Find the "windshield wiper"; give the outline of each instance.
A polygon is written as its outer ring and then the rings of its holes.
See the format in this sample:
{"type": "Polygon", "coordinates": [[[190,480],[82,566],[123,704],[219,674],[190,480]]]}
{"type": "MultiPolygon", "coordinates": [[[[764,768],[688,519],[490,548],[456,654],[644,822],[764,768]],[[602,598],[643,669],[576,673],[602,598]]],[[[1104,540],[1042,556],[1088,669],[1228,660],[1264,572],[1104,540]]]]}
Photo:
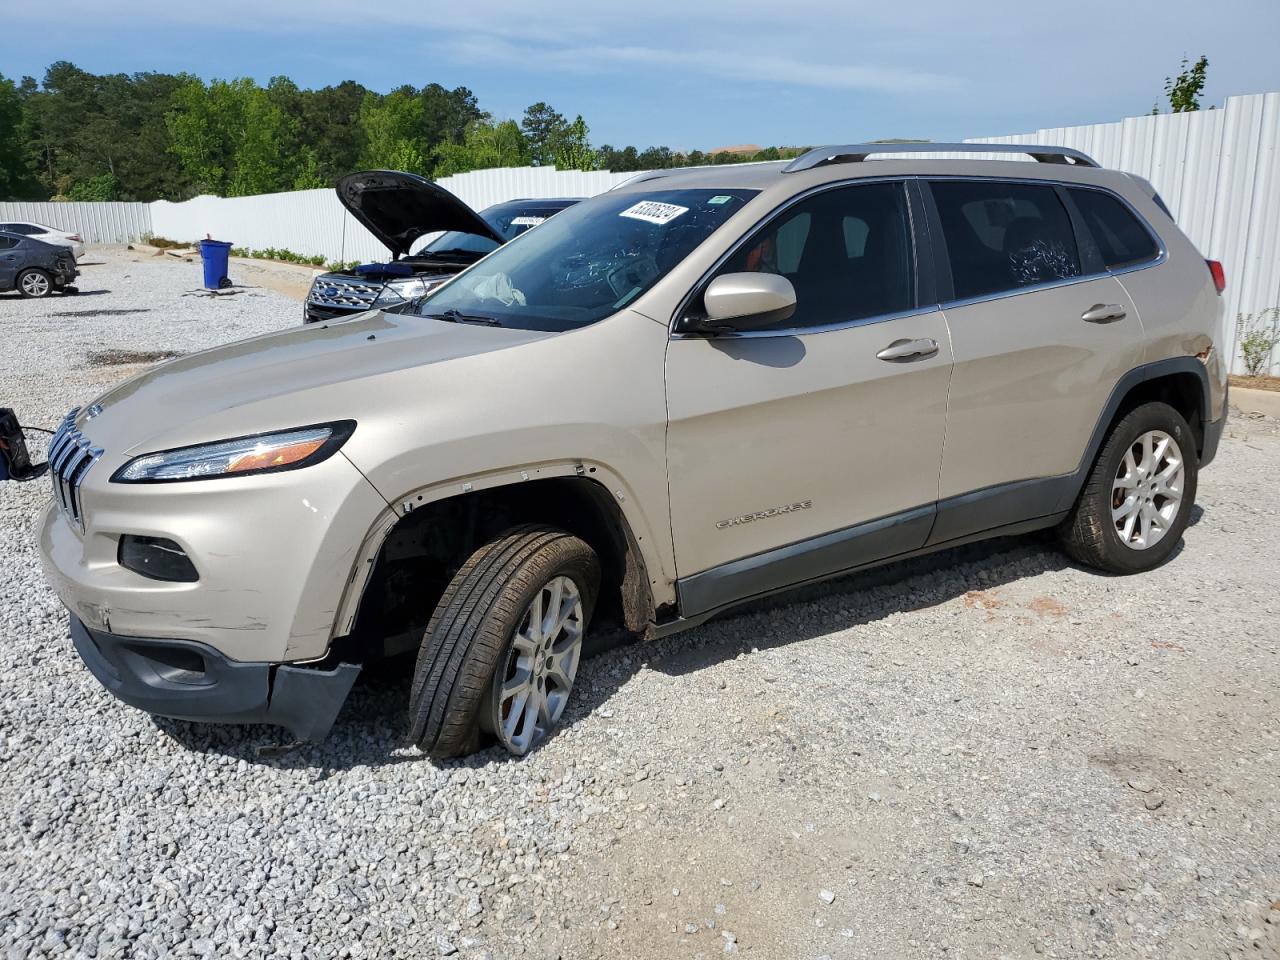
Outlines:
{"type": "Polygon", "coordinates": [[[461,248],[451,248],[443,250],[435,250],[427,248],[421,251],[415,256],[419,258],[426,257],[428,258],[435,257],[439,258],[444,257],[459,259],[464,257],[477,258],[482,255],[474,251],[461,248]]]}
{"type": "Polygon", "coordinates": [[[465,322],[497,327],[502,325],[498,319],[489,316],[474,314],[465,314],[453,308],[439,313],[433,313],[423,314],[426,318],[458,323],[465,322]]]}

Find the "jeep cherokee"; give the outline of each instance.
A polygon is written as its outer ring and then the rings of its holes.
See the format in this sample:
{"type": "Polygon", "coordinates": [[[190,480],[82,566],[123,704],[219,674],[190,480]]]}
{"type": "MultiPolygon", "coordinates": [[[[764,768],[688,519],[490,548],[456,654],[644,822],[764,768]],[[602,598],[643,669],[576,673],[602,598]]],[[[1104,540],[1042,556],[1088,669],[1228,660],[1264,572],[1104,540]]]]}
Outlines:
{"type": "Polygon", "coordinates": [[[88,669],[121,700],[154,713],[201,720],[275,722],[303,741],[324,736],[362,665],[401,652],[417,652],[406,733],[436,758],[465,753],[492,739],[522,755],[557,725],[571,695],[587,629],[617,628],[654,638],[695,625],[733,605],[796,585],[982,538],[1054,527],[1076,561],[1120,575],[1147,571],[1171,557],[1189,520],[1199,469],[1213,458],[1227,414],[1219,265],[1202,260],[1147,183],[1059,147],[913,144],[822,147],[787,163],[647,173],[562,213],[452,278],[409,313],[372,312],[235,343],[159,365],[67,415],[50,447],[54,494],[39,535],[48,578],[71,613],[71,636],[88,669]]]}

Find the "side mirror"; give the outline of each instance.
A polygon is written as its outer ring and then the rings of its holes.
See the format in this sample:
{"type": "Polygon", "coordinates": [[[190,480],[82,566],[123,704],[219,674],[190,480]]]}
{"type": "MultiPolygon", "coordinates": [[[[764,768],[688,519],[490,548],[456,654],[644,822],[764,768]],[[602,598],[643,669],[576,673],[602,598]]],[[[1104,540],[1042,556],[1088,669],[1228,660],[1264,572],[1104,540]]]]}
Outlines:
{"type": "Polygon", "coordinates": [[[748,272],[727,274],[716,277],[707,287],[703,297],[707,318],[703,327],[709,333],[720,331],[746,331],[766,328],[789,319],[796,309],[796,295],[792,283],[785,277],[769,273],[748,272]]]}

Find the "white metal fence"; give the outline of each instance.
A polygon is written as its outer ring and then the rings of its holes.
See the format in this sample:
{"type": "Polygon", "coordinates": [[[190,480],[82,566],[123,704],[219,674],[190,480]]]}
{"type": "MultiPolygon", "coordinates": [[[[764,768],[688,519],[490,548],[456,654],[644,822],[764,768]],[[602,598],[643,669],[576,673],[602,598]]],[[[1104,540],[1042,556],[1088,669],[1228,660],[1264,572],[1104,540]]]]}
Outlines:
{"type": "Polygon", "coordinates": [[[138,240],[151,231],[150,205],[143,203],[56,202],[0,202],[0,223],[12,221],[31,221],[78,234],[88,243],[123,243],[138,240]]]}
{"type": "MultiPolygon", "coordinates": [[[[205,196],[181,203],[160,201],[150,205],[153,234],[182,241],[210,236],[252,249],[284,248],[300,254],[324,256],[329,259],[373,261],[384,259],[389,252],[361,225],[346,212],[331,189],[324,189],[227,199],[205,196]]],[[[601,193],[635,174],[628,173],[560,171],[551,166],[481,170],[440,179],[439,184],[476,209],[514,198],[586,197],[601,193]]]]}
{"type": "MultiPolygon", "coordinates": [[[[1227,274],[1226,335],[1233,358],[1236,352],[1236,316],[1280,305],[1280,92],[1227,98],[1224,108],[1185,114],[1136,117],[1114,122],[976,139],[969,142],[1030,142],[1074,147],[1089,153],[1104,166],[1136,173],[1150,180],[1168,203],[1177,220],[1205,256],[1223,261],[1227,274]]],[[[199,197],[183,203],[122,204],[68,203],[0,203],[0,219],[29,219],[80,232],[88,242],[123,242],[149,233],[184,242],[210,236],[257,249],[273,247],[334,259],[375,261],[388,252],[340,206],[332,190],[316,190],[238,198],[199,197]]],[[[442,179],[440,183],[476,209],[517,197],[593,196],[636,174],[628,173],[560,171],[547,167],[482,170],[442,179]]]]}

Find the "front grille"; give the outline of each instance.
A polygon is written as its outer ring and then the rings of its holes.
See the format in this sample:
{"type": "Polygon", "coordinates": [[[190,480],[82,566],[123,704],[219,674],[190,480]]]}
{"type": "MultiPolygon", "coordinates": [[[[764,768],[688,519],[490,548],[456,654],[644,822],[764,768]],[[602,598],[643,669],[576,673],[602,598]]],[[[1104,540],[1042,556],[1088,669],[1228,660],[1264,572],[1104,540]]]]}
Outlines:
{"type": "Polygon", "coordinates": [[[48,452],[49,471],[52,481],[54,498],[63,514],[79,531],[84,532],[84,520],[79,488],[91,467],[102,456],[103,450],[91,446],[90,441],[75,426],[75,420],[80,408],[76,407],[66,416],[51,439],[48,452]]]}
{"type": "Polygon", "coordinates": [[[383,287],[382,283],[372,284],[362,281],[336,277],[321,276],[314,281],[308,296],[308,302],[317,306],[348,311],[370,309],[383,287]]]}

